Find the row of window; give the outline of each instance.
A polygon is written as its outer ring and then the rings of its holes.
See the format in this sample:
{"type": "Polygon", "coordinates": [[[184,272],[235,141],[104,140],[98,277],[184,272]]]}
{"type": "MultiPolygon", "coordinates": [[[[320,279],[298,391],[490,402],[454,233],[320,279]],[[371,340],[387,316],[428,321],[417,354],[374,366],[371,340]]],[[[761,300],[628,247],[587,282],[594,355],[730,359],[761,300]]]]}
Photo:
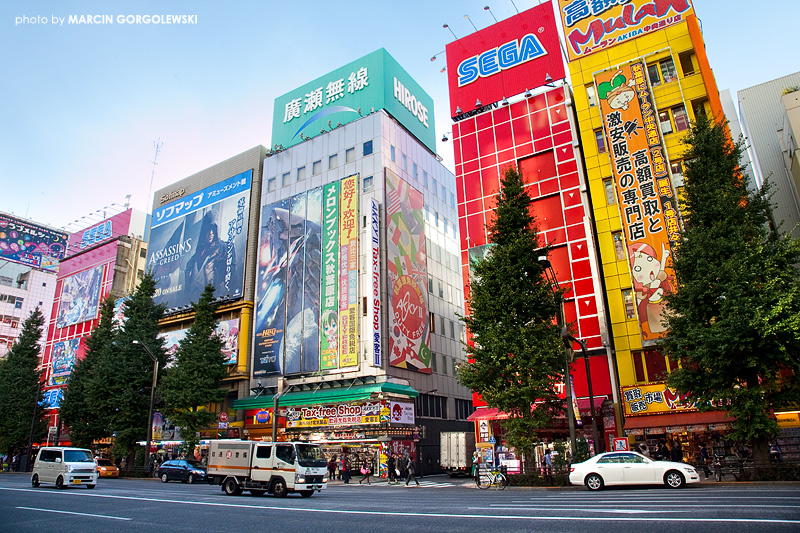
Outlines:
{"type": "Polygon", "coordinates": [[[655,350],[647,350],[645,351],[636,351],[632,353],[635,376],[637,383],[647,383],[665,380],[667,376],[674,368],[675,363],[671,361],[662,352],[655,350]]]}
{"type": "MultiPolygon", "coordinates": [[[[307,168],[305,165],[297,168],[294,172],[287,172],[281,175],[281,187],[289,186],[293,181],[297,182],[304,181],[307,177],[307,168]]],[[[311,164],[311,176],[315,176],[323,173],[323,160],[319,159],[311,164]]],[[[339,167],[338,153],[329,156],[327,162],[328,171],[339,167]]],[[[345,150],[344,164],[355,162],[355,146],[345,150]]],[[[363,156],[371,155],[373,152],[373,140],[363,142],[362,151],[363,156]]],[[[271,192],[276,190],[278,186],[278,181],[277,177],[268,178],[267,190],[271,192]]]]}
{"type": "Polygon", "coordinates": [[[0,294],[0,303],[16,304],[15,307],[20,308],[22,303],[24,302],[24,298],[17,296],[12,295],[0,294]]]}
{"type": "Polygon", "coordinates": [[[451,320],[447,320],[444,316],[440,316],[439,323],[437,327],[436,314],[432,312],[429,312],[429,321],[431,333],[438,334],[444,337],[448,337],[448,331],[451,339],[456,339],[456,331],[455,322],[451,320]],[[446,327],[449,321],[449,329],[446,327]]]}
{"type": "Polygon", "coordinates": [[[10,325],[11,328],[17,328],[20,320],[20,318],[18,317],[7,315],[0,315],[0,323],[6,325],[10,325]]]}
{"type": "MultiPolygon", "coordinates": [[[[686,111],[685,106],[682,104],[666,110],[660,111],[658,115],[659,122],[662,135],[666,135],[687,130],[690,128],[689,118],[686,111]]],[[[594,132],[598,153],[606,153],[607,149],[603,129],[599,127],[594,132]]]]}
{"type": "MultiPolygon", "coordinates": [[[[416,414],[418,417],[437,418],[448,419],[447,404],[447,397],[439,396],[428,394],[420,394],[415,401],[416,414]]],[[[474,410],[472,401],[455,398],[455,420],[466,420],[474,410]]]]}
{"type": "Polygon", "coordinates": [[[428,204],[425,204],[424,208],[425,212],[425,219],[427,224],[433,225],[436,229],[442,229],[445,235],[450,235],[454,240],[457,236],[456,231],[456,223],[448,221],[447,217],[441,217],[441,228],[440,227],[440,218],[438,212],[430,208],[428,204]]]}
{"type": "MultiPolygon", "coordinates": [[[[670,169],[673,185],[675,188],[683,186],[683,163],[680,161],[670,161],[670,169]]],[[[605,193],[607,205],[613,205],[617,203],[614,179],[609,177],[603,179],[603,185],[605,193]]]]}
{"type": "Polygon", "coordinates": [[[428,289],[429,293],[442,299],[460,308],[462,303],[461,300],[461,293],[460,289],[454,287],[437,279],[435,280],[432,276],[428,276],[428,289]]]}
{"type": "MultiPolygon", "coordinates": [[[[422,170],[422,177],[423,187],[431,191],[434,197],[439,197],[446,202],[449,195],[449,200],[451,208],[455,209],[455,194],[445,188],[444,184],[439,182],[431,176],[429,181],[428,171],[422,170]]],[[[415,182],[420,182],[419,169],[417,163],[412,162],[412,170],[411,175],[415,182]]],[[[408,159],[406,155],[401,153],[401,161],[400,165],[403,171],[408,173],[407,163],[408,159]]],[[[390,145],[390,155],[391,161],[397,163],[396,153],[397,154],[396,146],[390,145]]],[[[426,207],[426,215],[427,213],[427,205],[426,207]]]]}

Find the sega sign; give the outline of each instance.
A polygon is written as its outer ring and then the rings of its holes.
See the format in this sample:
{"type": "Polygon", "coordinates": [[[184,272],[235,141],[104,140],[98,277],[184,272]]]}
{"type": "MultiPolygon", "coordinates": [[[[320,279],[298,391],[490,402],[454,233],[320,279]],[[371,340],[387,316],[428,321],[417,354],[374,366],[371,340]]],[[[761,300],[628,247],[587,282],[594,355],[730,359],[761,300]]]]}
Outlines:
{"type": "Polygon", "coordinates": [[[464,112],[474,109],[478,100],[485,105],[516,95],[543,85],[548,82],[547,77],[553,80],[565,78],[565,69],[560,50],[554,12],[550,3],[544,3],[451,43],[446,48],[451,116],[456,116],[458,107],[464,112]]]}

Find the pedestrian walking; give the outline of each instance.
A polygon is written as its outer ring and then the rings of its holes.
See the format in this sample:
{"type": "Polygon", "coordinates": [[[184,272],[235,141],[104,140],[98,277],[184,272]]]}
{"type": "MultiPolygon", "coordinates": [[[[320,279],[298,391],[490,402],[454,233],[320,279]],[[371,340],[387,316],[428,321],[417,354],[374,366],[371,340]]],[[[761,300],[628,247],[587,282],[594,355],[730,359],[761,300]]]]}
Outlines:
{"type": "Polygon", "coordinates": [[[548,484],[552,484],[553,481],[552,474],[553,465],[552,460],[551,453],[549,448],[545,449],[544,461],[543,465],[545,473],[545,478],[548,484]]]}
{"type": "Polygon", "coordinates": [[[421,486],[415,476],[415,468],[413,460],[409,455],[406,460],[406,464],[405,464],[407,475],[406,479],[405,486],[409,486],[410,481],[413,479],[415,482],[417,487],[421,486]]]}
{"type": "Polygon", "coordinates": [[[480,459],[480,455],[477,450],[473,452],[472,461],[472,475],[477,482],[479,477],[480,459]]]}
{"type": "Polygon", "coordinates": [[[348,458],[343,454],[340,461],[341,469],[341,479],[345,484],[349,484],[350,478],[350,473],[349,471],[350,467],[350,463],[348,458]]]}
{"type": "Polygon", "coordinates": [[[371,463],[371,459],[368,455],[364,460],[364,461],[360,469],[360,473],[364,476],[359,480],[359,484],[366,480],[367,484],[371,484],[370,481],[370,477],[372,472],[371,463]]]}
{"type": "Polygon", "coordinates": [[[333,454],[329,460],[327,466],[328,472],[328,476],[331,481],[335,480],[338,467],[337,466],[337,455],[333,454]]]}
{"type": "Polygon", "coordinates": [[[673,442],[671,451],[670,452],[670,460],[674,462],[683,462],[683,455],[679,443],[673,442]]]}
{"type": "Polygon", "coordinates": [[[709,466],[710,460],[707,449],[705,443],[700,443],[699,454],[700,464],[701,462],[705,475],[705,479],[709,479],[711,472],[709,466]]]}
{"type": "Polygon", "coordinates": [[[396,458],[397,467],[399,471],[398,476],[398,480],[406,479],[406,461],[404,457],[397,453],[396,458]]]}
{"type": "Polygon", "coordinates": [[[390,454],[387,459],[388,479],[388,484],[398,484],[399,482],[397,478],[396,471],[396,463],[395,459],[394,454],[390,454]]]}

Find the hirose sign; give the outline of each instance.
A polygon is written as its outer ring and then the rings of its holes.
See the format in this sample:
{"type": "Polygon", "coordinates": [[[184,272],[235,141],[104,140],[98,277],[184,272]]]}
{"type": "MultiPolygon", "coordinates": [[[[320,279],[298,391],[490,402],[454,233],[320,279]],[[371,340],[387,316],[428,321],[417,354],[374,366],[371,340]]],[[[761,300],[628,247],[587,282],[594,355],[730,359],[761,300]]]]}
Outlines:
{"type": "Polygon", "coordinates": [[[545,3],[446,45],[448,79],[451,110],[451,117],[459,114],[455,108],[459,108],[464,112],[475,109],[478,99],[483,106],[546,84],[548,74],[552,80],[565,78],[565,70],[560,51],[554,14],[549,3],[545,3]]]}
{"type": "Polygon", "coordinates": [[[335,70],[276,99],[274,105],[272,139],[274,144],[288,147],[358,119],[380,109],[385,109],[420,141],[434,152],[436,147],[433,100],[384,48],[372,53],[335,70]]]}

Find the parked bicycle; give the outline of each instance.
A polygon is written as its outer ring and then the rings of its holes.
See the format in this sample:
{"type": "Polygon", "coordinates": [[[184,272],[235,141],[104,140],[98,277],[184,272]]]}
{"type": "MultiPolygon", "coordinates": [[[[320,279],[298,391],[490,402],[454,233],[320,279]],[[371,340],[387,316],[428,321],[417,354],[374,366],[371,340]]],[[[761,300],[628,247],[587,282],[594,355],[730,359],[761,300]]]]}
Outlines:
{"type": "Polygon", "coordinates": [[[489,471],[481,471],[476,478],[476,484],[479,489],[484,490],[493,487],[499,490],[505,489],[508,484],[507,477],[501,472],[497,470],[491,470],[489,471]]]}

